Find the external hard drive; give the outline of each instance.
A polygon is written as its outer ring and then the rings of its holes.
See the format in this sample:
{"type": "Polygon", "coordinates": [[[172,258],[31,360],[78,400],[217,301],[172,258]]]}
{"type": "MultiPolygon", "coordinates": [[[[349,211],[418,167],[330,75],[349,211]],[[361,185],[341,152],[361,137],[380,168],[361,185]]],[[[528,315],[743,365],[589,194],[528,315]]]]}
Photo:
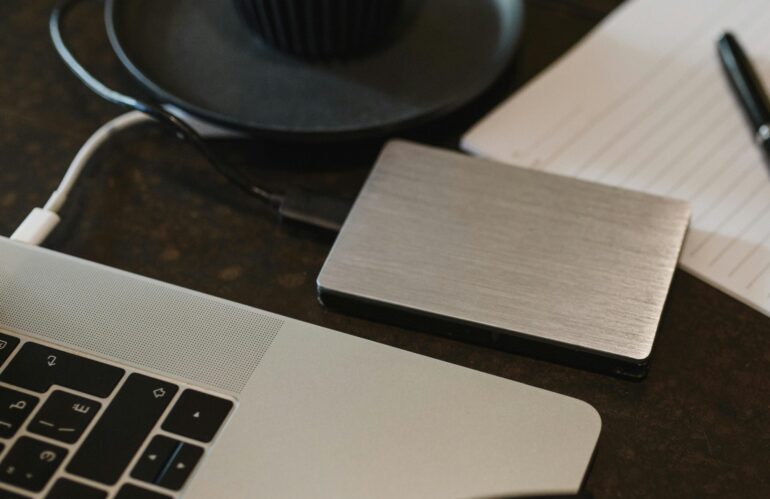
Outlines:
{"type": "Polygon", "coordinates": [[[687,228],[690,207],[684,202],[515,167],[397,140],[386,145],[342,229],[317,279],[319,297],[324,305],[358,315],[487,344],[592,369],[641,378],[645,374],[664,304],[687,228]]]}

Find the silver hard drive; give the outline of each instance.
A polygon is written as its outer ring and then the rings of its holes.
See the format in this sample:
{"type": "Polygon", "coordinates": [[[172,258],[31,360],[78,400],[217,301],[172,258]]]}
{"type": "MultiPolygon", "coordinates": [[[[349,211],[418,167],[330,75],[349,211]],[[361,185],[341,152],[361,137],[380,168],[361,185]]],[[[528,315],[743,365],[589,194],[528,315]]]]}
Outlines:
{"type": "Polygon", "coordinates": [[[553,175],[396,140],[386,146],[360,194],[317,279],[320,300],[328,306],[357,314],[444,334],[451,334],[582,366],[637,377],[645,374],[662,312],[688,224],[690,209],[684,202],[553,175]]]}

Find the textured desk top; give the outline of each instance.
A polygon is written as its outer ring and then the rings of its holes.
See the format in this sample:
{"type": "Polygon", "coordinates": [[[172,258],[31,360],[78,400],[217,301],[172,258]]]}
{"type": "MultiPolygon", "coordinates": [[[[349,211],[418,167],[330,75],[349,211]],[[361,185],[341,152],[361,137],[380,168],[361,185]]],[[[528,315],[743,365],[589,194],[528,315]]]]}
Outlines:
{"type": "MultiPolygon", "coordinates": [[[[674,497],[770,497],[770,320],[682,271],[677,271],[660,329],[649,376],[643,382],[632,382],[497,351],[436,336],[351,318],[319,307],[315,294],[315,279],[333,239],[327,235],[279,223],[277,217],[224,182],[195,152],[158,129],[143,128],[120,135],[92,162],[62,213],[63,221],[45,245],[56,250],[360,336],[583,399],[595,406],[603,417],[603,431],[586,488],[595,498],[674,497]]],[[[53,51],[47,33],[48,0],[3,0],[0,4],[0,233],[8,235],[32,207],[41,205],[59,181],[71,157],[91,132],[120,111],[94,96],[70,75],[53,51]]],[[[460,134],[496,103],[565,51],[616,4],[614,0],[533,0],[528,3],[528,24],[519,56],[495,86],[473,104],[450,117],[407,134],[408,139],[455,148],[460,134]]],[[[296,184],[354,197],[382,143],[369,141],[354,144],[302,146],[261,142],[218,145],[221,154],[243,167],[252,177],[277,189],[296,184]]],[[[77,52],[96,73],[127,91],[135,88],[109,51],[96,3],[78,10],[70,37],[77,52]]]]}

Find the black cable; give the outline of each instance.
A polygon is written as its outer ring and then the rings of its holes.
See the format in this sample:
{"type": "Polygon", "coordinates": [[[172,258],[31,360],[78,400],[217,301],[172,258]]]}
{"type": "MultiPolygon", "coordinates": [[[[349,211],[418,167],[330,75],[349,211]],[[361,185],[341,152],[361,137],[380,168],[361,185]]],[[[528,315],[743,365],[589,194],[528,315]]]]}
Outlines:
{"type": "Polygon", "coordinates": [[[213,167],[226,178],[247,193],[264,201],[277,210],[283,218],[332,231],[339,231],[346,217],[352,201],[304,189],[291,189],[284,194],[278,194],[254,185],[239,172],[220,163],[206,145],[204,140],[193,128],[158,104],[143,101],[116,91],[108,87],[88,72],[76,59],[65,43],[61,34],[61,23],[68,10],[81,0],[60,0],[53,10],[49,22],[50,34],[55,48],[66,65],[80,81],[96,94],[108,101],[125,108],[141,112],[173,130],[179,138],[191,142],[213,167]]]}
{"type": "Polygon", "coordinates": [[[262,200],[275,207],[280,206],[284,200],[284,196],[269,191],[253,184],[238,172],[221,164],[211,152],[200,135],[186,123],[159,105],[142,101],[116,91],[108,87],[89,73],[76,59],[65,43],[61,34],[61,23],[68,10],[81,0],[61,0],[54,8],[51,14],[49,22],[49,30],[55,49],[72,73],[93,92],[108,101],[124,108],[135,110],[146,114],[162,124],[171,127],[179,138],[186,140],[193,144],[212,166],[221,174],[244,191],[262,200]]]}

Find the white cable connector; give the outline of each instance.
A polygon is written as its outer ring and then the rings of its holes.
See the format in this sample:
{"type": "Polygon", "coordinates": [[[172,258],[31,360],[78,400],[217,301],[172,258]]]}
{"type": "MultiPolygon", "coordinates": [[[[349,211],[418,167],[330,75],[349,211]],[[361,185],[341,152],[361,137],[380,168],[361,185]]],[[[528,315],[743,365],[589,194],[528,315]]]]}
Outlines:
{"type": "Polygon", "coordinates": [[[38,245],[42,243],[59,222],[60,218],[58,213],[35,207],[28,215],[22,223],[14,232],[10,239],[34,245],[38,245]]]}
{"type": "Polygon", "coordinates": [[[115,118],[101,126],[82,146],[70,164],[60,184],[46,203],[43,208],[34,208],[12,235],[10,239],[34,245],[38,245],[42,243],[59,222],[60,218],[57,212],[60,210],[85,166],[102,144],[115,134],[125,129],[138,124],[153,121],[151,117],[138,111],[131,111],[115,118]]]}

